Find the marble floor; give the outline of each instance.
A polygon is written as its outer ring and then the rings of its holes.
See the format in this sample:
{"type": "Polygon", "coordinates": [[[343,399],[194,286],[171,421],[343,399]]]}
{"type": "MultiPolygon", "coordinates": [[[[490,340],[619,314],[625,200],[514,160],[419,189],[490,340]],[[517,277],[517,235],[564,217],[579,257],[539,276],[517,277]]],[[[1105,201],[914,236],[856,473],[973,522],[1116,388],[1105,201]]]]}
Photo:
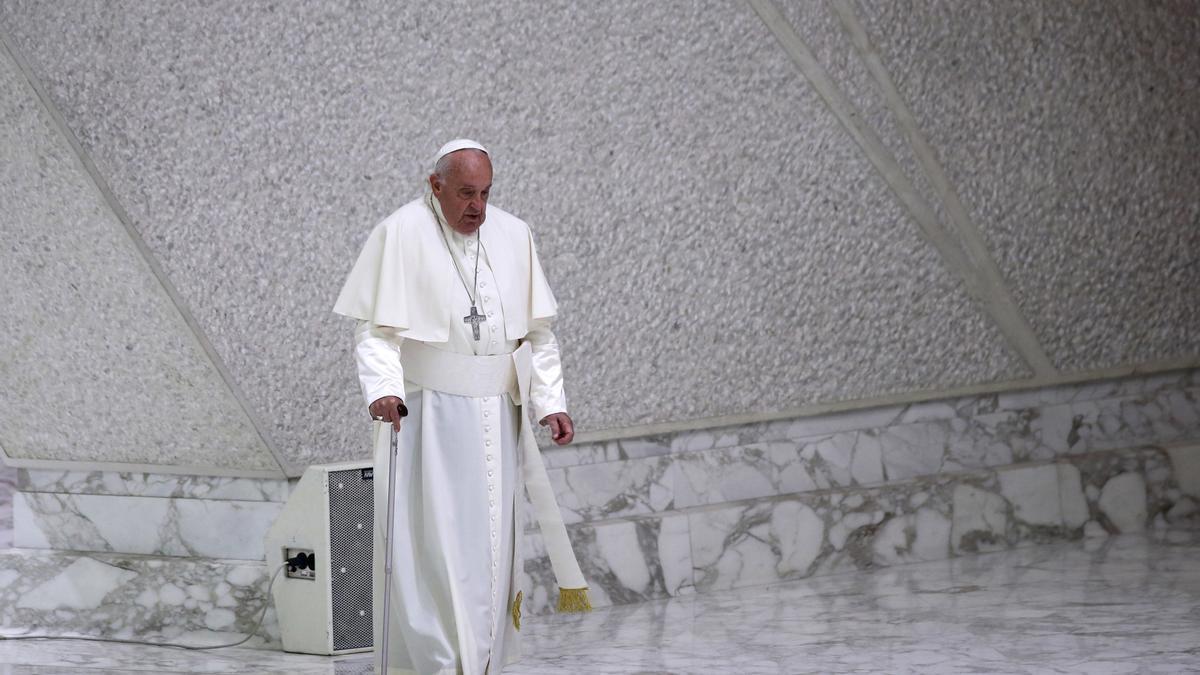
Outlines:
{"type": "MultiPolygon", "coordinates": [[[[504,670],[505,675],[616,673],[1025,673],[1200,673],[1200,532],[1169,532],[1097,539],[890,568],[599,610],[590,614],[529,618],[525,659],[504,670]]],[[[361,656],[332,659],[237,649],[203,652],[78,642],[0,641],[1,673],[269,673],[350,675],[369,672],[369,661],[361,656]]]]}

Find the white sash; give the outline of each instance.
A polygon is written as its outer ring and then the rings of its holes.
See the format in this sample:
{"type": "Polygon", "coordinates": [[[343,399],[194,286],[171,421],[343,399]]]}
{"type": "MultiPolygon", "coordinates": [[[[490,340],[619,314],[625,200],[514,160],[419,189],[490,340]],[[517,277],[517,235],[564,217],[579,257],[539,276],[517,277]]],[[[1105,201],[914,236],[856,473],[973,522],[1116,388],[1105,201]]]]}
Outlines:
{"type": "MultiPolygon", "coordinates": [[[[570,590],[582,590],[587,586],[572,547],[534,435],[534,428],[525,411],[529,396],[532,367],[532,348],[525,342],[511,354],[487,356],[466,355],[433,348],[420,341],[404,340],[401,350],[401,361],[406,379],[427,389],[469,397],[493,396],[507,393],[522,406],[520,435],[524,484],[529,494],[559,588],[570,590]]],[[[381,433],[379,437],[387,443],[387,435],[381,433]]]]}

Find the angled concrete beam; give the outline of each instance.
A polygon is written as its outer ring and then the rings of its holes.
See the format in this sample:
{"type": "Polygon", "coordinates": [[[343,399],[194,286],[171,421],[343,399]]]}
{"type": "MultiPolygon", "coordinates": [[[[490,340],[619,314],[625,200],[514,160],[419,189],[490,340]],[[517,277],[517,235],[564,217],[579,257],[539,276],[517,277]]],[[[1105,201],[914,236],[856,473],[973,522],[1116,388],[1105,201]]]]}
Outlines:
{"type": "MultiPolygon", "coordinates": [[[[241,389],[232,377],[223,361],[207,339],[190,310],[164,272],[154,255],[133,225],[130,217],[117,198],[26,62],[21,57],[6,34],[0,29],[0,58],[7,57],[11,60],[34,93],[39,104],[53,122],[55,128],[71,149],[76,159],[94,187],[115,216],[145,264],[183,320],[195,342],[214,368],[261,441],[273,457],[283,476],[298,476],[300,471],[293,467],[280,452],[263,425],[248,403],[241,389]]],[[[12,458],[5,453],[9,466],[39,463],[12,458]]]]}
{"type": "MultiPolygon", "coordinates": [[[[985,302],[992,310],[988,312],[1000,323],[1007,336],[1024,341],[1022,354],[1045,353],[1031,326],[1017,305],[997,264],[989,251],[979,228],[970,216],[957,191],[948,178],[936,153],[918,126],[915,118],[883,64],[880,55],[869,39],[849,0],[833,0],[831,4],[851,42],[882,94],[886,104],[903,131],[919,164],[930,179],[945,207],[952,225],[957,231],[958,239],[980,280],[980,284],[986,295],[985,302]]],[[[1055,372],[1047,357],[1041,366],[1055,372]]]]}
{"type": "Polygon", "coordinates": [[[984,248],[982,261],[977,258],[979,251],[963,251],[956,236],[942,225],[931,206],[917,190],[894,157],[874,131],[863,120],[861,114],[834,82],[790,23],[770,0],[748,0],[748,2],[829,109],[864,153],[908,212],[927,241],[937,250],[952,272],[962,279],[966,290],[998,327],[1009,345],[1027,365],[1037,378],[1050,378],[1056,371],[1026,320],[1020,312],[998,273],[993,278],[984,268],[990,257],[984,248]]]}

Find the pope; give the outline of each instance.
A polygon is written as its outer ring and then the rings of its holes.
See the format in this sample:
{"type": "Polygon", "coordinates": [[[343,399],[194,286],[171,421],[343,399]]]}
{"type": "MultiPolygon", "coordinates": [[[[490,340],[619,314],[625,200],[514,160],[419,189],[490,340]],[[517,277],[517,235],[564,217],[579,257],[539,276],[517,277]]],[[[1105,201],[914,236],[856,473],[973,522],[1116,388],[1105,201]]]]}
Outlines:
{"type": "Polygon", "coordinates": [[[572,550],[528,420],[531,413],[560,446],[572,442],[575,428],[567,411],[559,349],[550,325],[558,309],[537,256],[527,223],[488,203],[493,173],[490,153],[477,142],[460,138],[437,151],[425,195],[401,207],[374,227],[339,295],[333,311],[357,319],[354,350],[361,389],[374,422],[375,477],[389,476],[392,433],[398,434],[393,498],[395,514],[390,533],[384,518],[388,496],[383,482],[376,478],[374,602],[376,673],[494,674],[519,657],[522,549],[521,486],[528,491],[558,583],[560,612],[590,609],[584,579],[572,550]],[[389,635],[382,636],[383,593],[390,593],[389,635]],[[384,546],[391,546],[392,574],[383,577],[384,546]],[[389,663],[380,663],[385,639],[389,663]]]}

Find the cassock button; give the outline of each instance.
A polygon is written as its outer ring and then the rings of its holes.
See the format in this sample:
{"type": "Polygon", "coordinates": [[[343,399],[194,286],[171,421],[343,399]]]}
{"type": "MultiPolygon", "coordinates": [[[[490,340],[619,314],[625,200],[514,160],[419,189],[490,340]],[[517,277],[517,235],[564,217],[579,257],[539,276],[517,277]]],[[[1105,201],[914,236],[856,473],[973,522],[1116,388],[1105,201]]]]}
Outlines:
{"type": "Polygon", "coordinates": [[[494,312],[490,311],[486,314],[490,318],[494,316],[494,312]]]}
{"type": "Polygon", "coordinates": [[[489,477],[493,476],[493,471],[491,470],[488,471],[488,475],[489,477]]]}
{"type": "Polygon", "coordinates": [[[491,446],[492,444],[493,443],[489,440],[485,440],[485,446],[491,446]]]}
{"type": "Polygon", "coordinates": [[[492,460],[492,456],[493,455],[489,454],[484,458],[488,461],[490,461],[492,460]]]}
{"type": "Polygon", "coordinates": [[[482,413],[485,418],[490,416],[490,412],[486,410],[482,413]]]}
{"type": "Polygon", "coordinates": [[[490,431],[490,425],[485,425],[484,427],[484,431],[486,432],[490,431]]]}
{"type": "Polygon", "coordinates": [[[481,287],[485,287],[487,286],[487,282],[485,281],[481,281],[480,284],[481,287]]]}

